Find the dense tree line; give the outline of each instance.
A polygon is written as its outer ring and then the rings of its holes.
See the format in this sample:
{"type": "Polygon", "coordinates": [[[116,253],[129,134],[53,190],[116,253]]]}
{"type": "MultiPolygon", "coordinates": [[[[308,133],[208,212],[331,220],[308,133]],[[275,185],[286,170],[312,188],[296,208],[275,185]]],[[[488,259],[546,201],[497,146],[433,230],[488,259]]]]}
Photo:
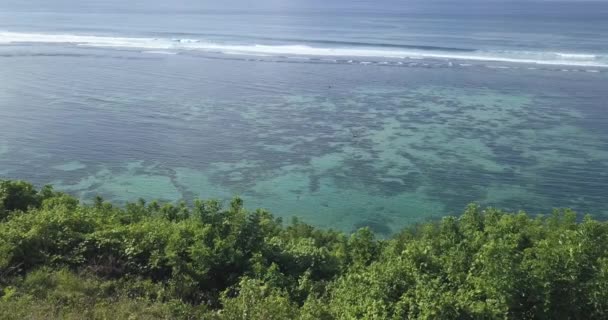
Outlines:
{"type": "Polygon", "coordinates": [[[287,225],[264,210],[247,212],[237,197],[224,207],[217,201],[197,201],[192,205],[138,201],[119,208],[98,198],[93,204],[82,204],[75,198],[47,187],[38,190],[28,183],[19,181],[0,181],[0,319],[9,319],[419,319],[608,319],[608,224],[564,210],[545,216],[532,217],[524,213],[508,214],[495,209],[468,206],[462,215],[408,227],[389,239],[376,239],[368,229],[361,229],[351,234],[318,229],[296,220],[287,225]]]}

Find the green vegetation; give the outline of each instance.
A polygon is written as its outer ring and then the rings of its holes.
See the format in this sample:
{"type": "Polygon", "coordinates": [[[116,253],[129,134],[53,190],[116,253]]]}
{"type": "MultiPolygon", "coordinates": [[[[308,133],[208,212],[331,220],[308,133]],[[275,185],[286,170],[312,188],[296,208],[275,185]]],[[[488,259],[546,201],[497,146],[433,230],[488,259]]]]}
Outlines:
{"type": "Polygon", "coordinates": [[[608,319],[608,224],[586,217],[579,221],[573,211],[556,211],[550,216],[533,218],[523,213],[511,214],[470,205],[460,217],[452,217],[411,227],[388,239],[376,239],[368,229],[361,229],[349,235],[330,230],[319,230],[296,220],[286,226],[266,211],[247,212],[237,197],[224,209],[218,201],[196,201],[193,206],[138,202],[118,208],[98,198],[93,205],[84,205],[74,198],[46,187],[39,190],[21,181],[0,181],[0,319],[407,319],[577,319],[608,319]]]}

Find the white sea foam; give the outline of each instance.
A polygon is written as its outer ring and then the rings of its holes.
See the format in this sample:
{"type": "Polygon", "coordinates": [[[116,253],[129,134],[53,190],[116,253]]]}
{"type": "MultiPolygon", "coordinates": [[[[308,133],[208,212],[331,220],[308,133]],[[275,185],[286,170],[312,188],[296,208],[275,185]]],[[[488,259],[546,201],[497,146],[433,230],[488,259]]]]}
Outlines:
{"type": "Polygon", "coordinates": [[[587,60],[596,59],[597,57],[596,55],[588,54],[580,54],[562,53],[554,53],[558,56],[565,59],[580,60],[587,60]]]}
{"type": "Polygon", "coordinates": [[[201,40],[193,39],[183,39],[175,38],[171,40],[179,43],[199,43],[200,41],[201,40]]]}
{"type": "Polygon", "coordinates": [[[168,51],[155,50],[152,50],[148,51],[143,51],[144,53],[155,54],[172,55],[176,55],[177,53],[178,52],[168,51]]]}
{"type": "Polygon", "coordinates": [[[608,57],[593,54],[571,53],[510,51],[486,51],[456,52],[436,50],[390,49],[367,47],[317,47],[305,45],[238,45],[213,43],[195,39],[138,38],[79,35],[0,32],[0,44],[8,45],[12,44],[27,43],[69,44],[81,46],[102,47],[137,49],[147,49],[151,51],[162,51],[166,50],[181,51],[189,50],[248,55],[272,55],[331,57],[379,57],[393,59],[423,59],[427,58],[436,59],[451,59],[458,60],[517,63],[595,67],[608,67],[608,57]]]}

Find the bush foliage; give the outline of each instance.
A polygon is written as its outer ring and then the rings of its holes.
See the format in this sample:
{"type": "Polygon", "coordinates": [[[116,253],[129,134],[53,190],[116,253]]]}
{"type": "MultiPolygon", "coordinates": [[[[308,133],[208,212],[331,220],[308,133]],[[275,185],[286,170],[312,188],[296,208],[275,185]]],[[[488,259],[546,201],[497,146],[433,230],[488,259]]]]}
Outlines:
{"type": "Polygon", "coordinates": [[[0,319],[9,319],[419,319],[608,319],[608,224],[585,217],[580,219],[570,210],[554,211],[552,215],[532,217],[524,213],[511,214],[470,204],[460,217],[449,217],[407,228],[389,239],[376,239],[370,230],[363,228],[349,235],[331,230],[321,230],[296,220],[286,225],[265,210],[245,211],[242,200],[235,198],[225,208],[217,201],[196,201],[192,206],[140,201],[119,208],[98,198],[92,205],[82,204],[76,199],[47,187],[37,190],[29,183],[18,181],[0,181],[0,319]]]}

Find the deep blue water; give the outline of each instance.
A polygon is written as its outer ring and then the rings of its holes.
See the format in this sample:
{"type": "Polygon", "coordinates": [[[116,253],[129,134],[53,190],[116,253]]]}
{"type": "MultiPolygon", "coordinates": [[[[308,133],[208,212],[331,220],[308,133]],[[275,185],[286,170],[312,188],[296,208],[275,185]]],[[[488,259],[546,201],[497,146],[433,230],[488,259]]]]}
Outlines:
{"type": "Polygon", "coordinates": [[[474,201],[511,210],[525,209],[539,214],[555,207],[569,207],[601,217],[608,214],[608,36],[608,2],[513,2],[293,1],[233,1],[211,4],[198,1],[157,2],[142,1],[3,1],[0,5],[0,177],[26,179],[39,184],[51,183],[86,200],[98,193],[119,204],[142,197],[174,201],[199,197],[227,199],[238,193],[251,208],[264,207],[285,218],[296,215],[313,224],[347,230],[366,225],[386,235],[404,224],[460,211],[468,203],[474,201]]]}

